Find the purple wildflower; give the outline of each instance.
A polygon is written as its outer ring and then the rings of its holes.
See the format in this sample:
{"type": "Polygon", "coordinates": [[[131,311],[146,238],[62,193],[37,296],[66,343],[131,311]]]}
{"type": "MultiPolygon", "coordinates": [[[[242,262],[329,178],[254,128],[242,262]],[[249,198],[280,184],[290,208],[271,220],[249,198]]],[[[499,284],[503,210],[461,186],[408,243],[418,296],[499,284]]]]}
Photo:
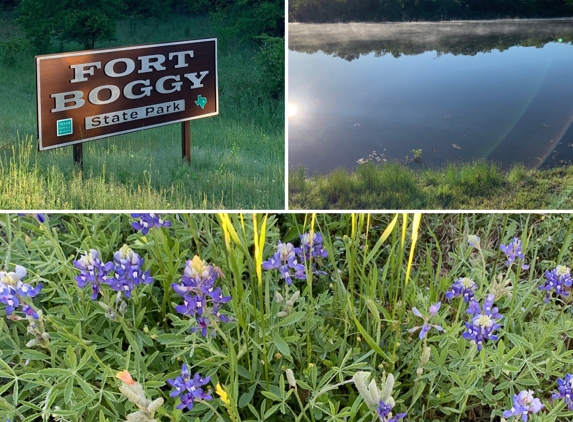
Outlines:
{"type": "Polygon", "coordinates": [[[100,290],[101,283],[107,283],[110,271],[115,267],[113,262],[102,263],[99,257],[98,251],[92,249],[84,255],[78,260],[73,262],[74,266],[80,270],[80,275],[74,277],[79,287],[81,288],[85,287],[87,283],[91,283],[92,291],[91,300],[97,300],[100,290]]]}
{"type": "Polygon", "coordinates": [[[571,293],[566,289],[571,287],[573,283],[570,272],[570,268],[559,264],[556,268],[551,271],[546,271],[545,275],[546,281],[544,285],[539,287],[539,290],[545,290],[546,292],[545,302],[548,302],[551,296],[551,290],[555,289],[555,292],[559,295],[567,296],[571,293]]]}
{"type": "Polygon", "coordinates": [[[523,263],[524,257],[522,250],[522,242],[516,237],[514,237],[513,241],[507,245],[500,244],[501,251],[505,253],[507,258],[505,265],[509,267],[515,260],[517,258],[521,259],[522,261],[521,269],[525,270],[529,269],[530,266],[523,263]]]}
{"type": "Polygon", "coordinates": [[[281,277],[285,279],[288,285],[291,285],[293,276],[297,279],[304,280],[306,279],[306,271],[305,266],[297,261],[296,251],[293,245],[290,242],[285,244],[280,241],[278,241],[277,251],[273,256],[266,261],[262,263],[262,268],[268,270],[279,269],[281,277]],[[294,270],[294,273],[290,270],[294,270]]]}
{"type": "Polygon", "coordinates": [[[309,260],[311,256],[314,258],[328,258],[328,252],[324,249],[323,245],[323,241],[322,234],[317,232],[313,234],[312,239],[310,233],[306,233],[300,236],[301,244],[299,248],[295,248],[295,252],[300,258],[303,263],[309,260]]]}
{"type": "Polygon", "coordinates": [[[28,284],[23,282],[22,279],[27,276],[27,271],[23,266],[16,265],[14,272],[10,272],[0,271],[0,303],[4,303],[6,306],[6,315],[12,315],[17,307],[22,305],[22,310],[27,316],[31,316],[35,319],[39,319],[38,315],[32,307],[28,304],[23,299],[27,297],[33,298],[42,290],[42,283],[38,284],[35,288],[28,284]]]}
{"type": "Polygon", "coordinates": [[[468,303],[474,298],[474,292],[477,288],[477,284],[471,279],[467,277],[459,278],[453,283],[450,291],[445,294],[446,298],[451,300],[455,297],[462,296],[464,301],[468,303]]]}
{"type": "Polygon", "coordinates": [[[412,328],[407,331],[413,333],[421,328],[419,336],[420,339],[423,339],[432,327],[440,331],[445,331],[442,327],[438,325],[429,324],[429,321],[432,316],[436,315],[439,310],[441,306],[441,302],[437,302],[436,304],[430,306],[429,310],[430,316],[424,317],[421,313],[416,307],[412,308],[412,312],[417,316],[424,319],[424,324],[421,326],[417,326],[412,328]]]}
{"type": "Polygon", "coordinates": [[[181,403],[175,408],[191,410],[194,405],[194,401],[198,399],[207,401],[212,399],[211,391],[206,392],[201,388],[210,382],[210,377],[202,377],[196,373],[192,378],[187,365],[183,364],[181,374],[174,379],[168,379],[167,381],[175,390],[171,392],[170,396],[173,397],[180,396],[181,403]]]}
{"type": "Polygon", "coordinates": [[[376,410],[379,416],[380,422],[395,422],[405,417],[407,413],[402,413],[398,414],[393,418],[391,411],[393,407],[392,405],[384,403],[385,402],[381,400],[379,405],[376,410]]]}
{"type": "Polygon", "coordinates": [[[230,296],[223,296],[221,288],[213,286],[220,272],[216,267],[208,265],[196,255],[193,259],[188,261],[180,284],[173,283],[172,286],[175,291],[183,297],[184,303],[175,307],[175,310],[183,315],[194,316],[199,326],[192,329],[193,332],[200,330],[202,335],[206,336],[210,322],[208,316],[211,314],[223,322],[229,322],[230,318],[220,313],[220,305],[228,302],[233,298],[230,296]]]}
{"type": "Polygon", "coordinates": [[[27,315],[25,316],[29,316],[35,319],[39,319],[39,317],[35,310],[29,305],[23,305],[22,308],[22,312],[23,312],[27,315]]]}
{"type": "Polygon", "coordinates": [[[492,307],[495,297],[493,294],[489,294],[484,302],[483,311],[480,307],[479,303],[473,300],[470,303],[467,313],[473,316],[471,321],[465,323],[467,331],[463,333],[462,337],[477,344],[477,350],[481,351],[483,345],[483,341],[487,339],[494,341],[498,339],[498,336],[493,334],[493,332],[502,326],[496,322],[504,317],[498,313],[498,307],[492,307]]]}
{"type": "MultiPolygon", "coordinates": [[[[286,243],[278,242],[277,250],[274,255],[262,264],[262,268],[266,270],[278,269],[280,273],[281,278],[285,279],[288,285],[292,284],[293,278],[301,280],[306,280],[306,269],[304,263],[310,260],[311,257],[316,258],[324,258],[328,257],[328,252],[322,247],[323,239],[321,233],[314,233],[311,241],[310,232],[300,236],[301,242],[301,246],[296,248],[290,243],[286,243]]],[[[316,270],[313,262],[312,274],[323,275],[327,274],[325,272],[316,270]]]]}
{"type": "Polygon", "coordinates": [[[478,249],[480,248],[480,237],[476,235],[469,235],[468,238],[468,244],[472,247],[478,249]]]}
{"type": "Polygon", "coordinates": [[[149,284],[153,282],[152,278],[149,271],[143,271],[141,267],[144,265],[144,259],[142,258],[130,248],[126,244],[119,250],[114,253],[114,268],[115,277],[107,279],[107,282],[113,290],[123,292],[126,298],[130,298],[132,289],[139,284],[149,284]]]}
{"type": "Polygon", "coordinates": [[[131,214],[131,218],[139,219],[139,221],[132,222],[132,228],[136,230],[141,231],[143,235],[146,235],[151,228],[170,227],[172,222],[168,221],[165,221],[157,214],[152,213],[146,214],[135,213],[131,214]]]}
{"type": "Polygon", "coordinates": [[[559,378],[557,381],[558,387],[558,392],[553,394],[552,397],[554,399],[564,398],[567,406],[568,406],[569,410],[573,410],[573,374],[566,374],[564,379],[559,378]]]}
{"type": "Polygon", "coordinates": [[[502,417],[507,418],[514,416],[521,417],[523,422],[528,422],[528,414],[538,413],[544,406],[539,399],[533,397],[533,391],[529,390],[523,390],[518,394],[514,395],[512,409],[504,412],[502,417]]]}
{"type": "Polygon", "coordinates": [[[37,219],[38,222],[43,223],[45,222],[45,215],[42,213],[32,214],[22,213],[18,213],[16,214],[20,217],[23,217],[32,216],[37,219]]]}

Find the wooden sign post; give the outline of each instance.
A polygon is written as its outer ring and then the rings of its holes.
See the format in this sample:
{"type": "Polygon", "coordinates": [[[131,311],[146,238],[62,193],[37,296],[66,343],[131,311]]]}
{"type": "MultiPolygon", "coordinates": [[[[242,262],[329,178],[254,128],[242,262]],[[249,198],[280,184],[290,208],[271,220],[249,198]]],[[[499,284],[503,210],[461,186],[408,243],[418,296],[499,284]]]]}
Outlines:
{"type": "Polygon", "coordinates": [[[186,121],[182,123],[182,156],[190,165],[190,158],[191,160],[190,153],[190,121],[186,121]]]}
{"type": "Polygon", "coordinates": [[[73,145],[73,153],[74,163],[83,173],[83,145],[80,143],[73,145]]]}
{"type": "Polygon", "coordinates": [[[74,162],[83,167],[82,142],[180,122],[182,123],[182,155],[190,163],[190,120],[213,116],[219,114],[217,62],[217,38],[194,40],[39,56],[35,58],[36,66],[38,136],[38,147],[40,151],[68,145],[74,145],[74,162]]]}

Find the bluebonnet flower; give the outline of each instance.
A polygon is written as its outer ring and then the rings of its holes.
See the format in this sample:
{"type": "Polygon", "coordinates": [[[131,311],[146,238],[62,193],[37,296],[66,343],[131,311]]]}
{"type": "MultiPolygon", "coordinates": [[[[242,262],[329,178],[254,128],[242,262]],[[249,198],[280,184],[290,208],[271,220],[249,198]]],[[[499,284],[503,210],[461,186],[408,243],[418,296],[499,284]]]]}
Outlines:
{"type": "Polygon", "coordinates": [[[114,253],[114,268],[115,277],[107,279],[107,282],[113,290],[123,292],[126,298],[130,298],[132,289],[139,284],[149,284],[154,281],[150,274],[149,270],[144,272],[141,267],[144,265],[144,259],[142,258],[130,248],[126,244],[119,250],[114,253]]]}
{"type": "Polygon", "coordinates": [[[570,288],[573,283],[570,272],[570,268],[559,264],[556,268],[551,271],[546,271],[545,275],[546,281],[544,285],[539,287],[539,290],[545,290],[546,292],[545,302],[548,302],[551,296],[551,290],[555,289],[555,292],[559,295],[567,296],[571,293],[565,288],[570,288]]]}
{"type": "Polygon", "coordinates": [[[172,222],[168,221],[165,221],[157,214],[152,213],[146,214],[135,213],[131,214],[132,219],[133,218],[139,219],[139,221],[132,222],[132,228],[136,230],[141,231],[143,235],[146,235],[151,228],[170,227],[172,222]]]}
{"type": "Polygon", "coordinates": [[[87,283],[91,283],[92,291],[91,299],[95,300],[99,297],[101,283],[106,283],[110,272],[114,266],[113,262],[102,263],[99,257],[98,251],[92,249],[84,255],[78,260],[73,262],[74,266],[80,270],[80,275],[74,277],[79,287],[81,288],[85,287],[87,283]]]}
{"type": "Polygon", "coordinates": [[[305,266],[298,262],[294,246],[290,243],[285,244],[280,241],[278,241],[277,251],[273,256],[266,261],[262,263],[262,268],[266,270],[278,269],[280,273],[281,277],[285,279],[288,285],[291,285],[293,276],[297,279],[305,280],[306,278],[305,266]]]}
{"type": "MultiPolygon", "coordinates": [[[[262,264],[263,269],[268,270],[278,269],[280,273],[281,278],[284,278],[288,285],[292,284],[293,278],[301,280],[306,280],[306,269],[304,263],[309,260],[311,256],[314,258],[324,258],[328,257],[328,252],[322,247],[323,239],[321,233],[314,233],[312,240],[309,233],[300,235],[301,243],[300,247],[295,248],[291,243],[284,243],[278,241],[277,251],[274,255],[262,264]]],[[[318,275],[325,275],[325,272],[316,270],[314,263],[313,264],[312,272],[318,275]]]]}
{"type": "Polygon", "coordinates": [[[43,223],[45,222],[45,215],[42,213],[33,214],[23,213],[18,213],[16,214],[20,217],[32,216],[37,219],[38,222],[43,223]]]}
{"type": "Polygon", "coordinates": [[[557,381],[558,387],[558,392],[553,394],[551,398],[556,399],[564,398],[567,406],[568,406],[569,410],[573,410],[573,374],[566,374],[564,379],[559,378],[557,381]]]}
{"type": "Polygon", "coordinates": [[[379,405],[376,410],[379,416],[380,422],[395,422],[405,417],[407,413],[400,413],[393,417],[391,411],[393,407],[392,405],[384,403],[381,399],[379,405]]]}
{"type": "Polygon", "coordinates": [[[503,318],[503,316],[499,314],[497,307],[492,307],[495,297],[493,294],[489,294],[484,302],[483,311],[480,307],[479,303],[473,300],[470,303],[467,313],[473,316],[471,321],[465,323],[467,331],[463,333],[462,337],[477,344],[477,350],[481,351],[483,345],[483,341],[487,339],[494,341],[498,339],[498,336],[492,333],[501,326],[497,321],[503,318]]]}
{"type": "Polygon", "coordinates": [[[228,322],[232,319],[220,313],[220,308],[221,304],[228,302],[233,298],[230,296],[223,296],[221,288],[214,286],[219,274],[223,274],[217,268],[207,264],[196,255],[192,260],[187,261],[183,276],[180,284],[173,283],[172,286],[175,291],[184,298],[184,303],[175,307],[176,311],[184,315],[194,316],[199,326],[192,329],[192,331],[197,331],[201,330],[201,335],[206,336],[210,322],[208,316],[210,315],[214,316],[223,322],[228,322]]]}
{"type": "Polygon", "coordinates": [[[459,278],[453,283],[450,291],[446,292],[445,296],[448,299],[452,299],[455,297],[462,296],[464,301],[469,303],[474,297],[474,293],[477,288],[477,284],[471,279],[467,277],[459,278]]]}
{"type": "Polygon", "coordinates": [[[481,240],[479,236],[475,235],[468,235],[468,244],[472,247],[477,248],[475,249],[480,249],[480,242],[481,240]]]}
{"type": "Polygon", "coordinates": [[[521,417],[523,422],[528,422],[528,414],[538,413],[544,406],[539,399],[533,397],[533,391],[529,390],[523,390],[518,394],[514,395],[512,409],[504,412],[502,417],[507,418],[514,416],[521,417]]]}
{"type": "Polygon", "coordinates": [[[29,316],[35,319],[39,319],[39,317],[38,315],[32,306],[28,305],[23,305],[22,308],[22,312],[23,312],[27,315],[25,316],[29,316]]]}
{"type": "Polygon", "coordinates": [[[186,409],[191,410],[194,405],[194,400],[198,399],[207,401],[212,399],[211,390],[206,392],[201,388],[210,382],[210,377],[202,377],[196,373],[192,378],[187,365],[183,364],[181,374],[174,379],[168,379],[167,381],[175,390],[171,392],[170,396],[173,397],[180,396],[181,403],[175,408],[180,409],[186,409]]]}
{"type": "Polygon", "coordinates": [[[445,331],[442,327],[438,325],[429,324],[429,320],[432,316],[436,315],[440,308],[442,302],[438,302],[435,304],[430,306],[429,310],[430,316],[424,317],[416,307],[412,308],[412,312],[417,316],[424,319],[424,323],[422,327],[418,326],[412,328],[407,331],[411,333],[416,331],[421,328],[419,336],[420,339],[423,339],[432,327],[440,331],[445,331]]]}
{"type": "MultiPolygon", "coordinates": [[[[516,237],[514,237],[513,241],[507,245],[500,244],[501,251],[505,253],[507,258],[505,265],[509,267],[515,260],[517,258],[524,260],[524,255],[522,251],[522,242],[516,237]]],[[[531,266],[524,264],[522,261],[521,269],[526,270],[531,266]]]]}
{"type": "Polygon", "coordinates": [[[328,252],[324,249],[323,244],[323,239],[321,233],[317,232],[313,234],[312,239],[310,233],[306,233],[299,236],[301,241],[300,247],[295,248],[295,252],[300,258],[303,263],[309,260],[311,256],[314,258],[328,258],[328,252]]]}
{"type": "Polygon", "coordinates": [[[39,319],[38,315],[32,307],[28,304],[23,302],[22,298],[30,297],[34,297],[42,290],[42,285],[40,282],[35,288],[28,284],[23,282],[22,279],[26,277],[27,271],[23,266],[16,265],[14,272],[10,272],[0,271],[0,303],[4,303],[6,306],[6,315],[12,315],[17,307],[22,305],[22,310],[27,316],[31,316],[35,319],[39,319]]]}

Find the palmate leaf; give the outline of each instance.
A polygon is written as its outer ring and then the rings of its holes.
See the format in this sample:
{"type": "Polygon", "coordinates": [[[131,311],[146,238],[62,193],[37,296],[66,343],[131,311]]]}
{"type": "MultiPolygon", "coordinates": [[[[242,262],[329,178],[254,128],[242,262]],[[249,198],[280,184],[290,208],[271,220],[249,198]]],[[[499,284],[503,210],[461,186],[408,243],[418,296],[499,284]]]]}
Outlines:
{"type": "Polygon", "coordinates": [[[273,331],[272,334],[273,340],[275,345],[281,354],[289,358],[291,357],[291,353],[288,344],[280,335],[273,331]]]}
{"type": "Polygon", "coordinates": [[[21,353],[22,358],[28,360],[35,360],[48,361],[50,360],[49,356],[42,352],[36,350],[30,349],[23,349],[21,353]]]}
{"type": "Polygon", "coordinates": [[[285,327],[292,325],[298,322],[304,318],[306,314],[305,312],[294,312],[285,317],[280,319],[275,325],[274,323],[274,328],[285,327]]]}

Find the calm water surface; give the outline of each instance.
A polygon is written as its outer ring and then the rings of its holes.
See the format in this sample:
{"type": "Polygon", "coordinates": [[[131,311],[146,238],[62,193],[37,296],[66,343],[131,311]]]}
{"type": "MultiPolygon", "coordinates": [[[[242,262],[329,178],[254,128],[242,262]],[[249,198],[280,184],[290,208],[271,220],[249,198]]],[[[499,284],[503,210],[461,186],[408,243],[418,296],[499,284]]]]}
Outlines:
{"type": "Polygon", "coordinates": [[[342,166],[352,169],[368,159],[378,161],[412,159],[412,149],[422,149],[422,163],[409,163],[414,168],[484,158],[496,161],[506,168],[519,161],[528,167],[552,166],[573,161],[573,20],[561,21],[524,21],[467,23],[359,25],[314,25],[290,24],[289,29],[289,103],[297,108],[296,116],[289,118],[289,164],[291,168],[303,165],[312,173],[325,173],[342,166]]]}

